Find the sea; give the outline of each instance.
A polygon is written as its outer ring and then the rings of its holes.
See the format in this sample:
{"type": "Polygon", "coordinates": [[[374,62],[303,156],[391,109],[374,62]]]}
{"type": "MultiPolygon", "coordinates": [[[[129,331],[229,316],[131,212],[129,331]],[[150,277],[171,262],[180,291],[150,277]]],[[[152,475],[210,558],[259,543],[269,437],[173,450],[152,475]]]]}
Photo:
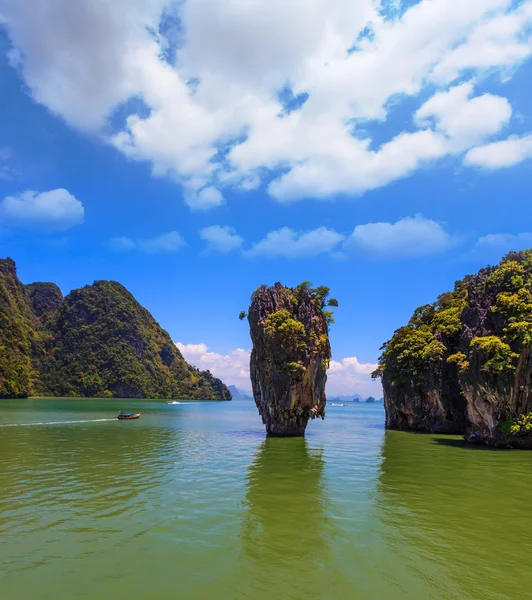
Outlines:
{"type": "Polygon", "coordinates": [[[383,405],[361,403],[327,407],[326,419],[309,423],[305,439],[268,439],[253,402],[185,402],[169,405],[157,400],[32,399],[0,401],[0,596],[2,600],[126,600],[206,599],[516,600],[532,598],[532,452],[495,450],[466,446],[460,437],[385,431],[383,405]],[[117,421],[117,411],[142,413],[137,421],[117,421]]]}

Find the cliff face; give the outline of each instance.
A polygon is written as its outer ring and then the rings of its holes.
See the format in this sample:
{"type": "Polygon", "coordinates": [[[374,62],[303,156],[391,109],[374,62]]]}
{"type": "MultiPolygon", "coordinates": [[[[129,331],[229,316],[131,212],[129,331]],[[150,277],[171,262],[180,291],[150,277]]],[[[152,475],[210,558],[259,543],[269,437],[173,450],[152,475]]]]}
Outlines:
{"type": "Polygon", "coordinates": [[[326,401],[325,391],[326,373],[331,355],[328,333],[328,322],[331,318],[330,313],[324,310],[327,288],[310,289],[305,283],[295,289],[287,288],[278,283],[271,287],[262,286],[253,295],[248,317],[253,345],[250,368],[254,398],[268,435],[275,436],[303,436],[309,419],[324,418],[326,401]]]}
{"type": "Polygon", "coordinates": [[[382,376],[386,413],[386,424],[388,428],[393,429],[455,434],[464,433],[467,426],[466,411],[466,403],[459,387],[454,367],[443,364],[434,365],[432,369],[428,368],[422,373],[422,379],[413,377],[407,378],[399,384],[392,377],[389,371],[385,370],[382,376]]]}
{"type": "Polygon", "coordinates": [[[26,301],[24,289],[17,276],[15,263],[10,259],[0,260],[0,398],[13,398],[26,397],[33,391],[34,379],[34,371],[32,363],[32,355],[34,351],[36,340],[36,328],[37,320],[26,301]]]}
{"type": "Polygon", "coordinates": [[[399,329],[385,346],[376,375],[382,377],[385,398],[386,422],[388,428],[449,433],[463,433],[468,441],[508,447],[532,447],[532,250],[508,254],[497,267],[489,267],[456,283],[454,291],[440,296],[435,304],[417,308],[408,325],[399,329]]]}
{"type": "Polygon", "coordinates": [[[37,282],[24,286],[25,295],[32,311],[38,318],[45,322],[53,318],[63,300],[63,296],[58,286],[52,283],[37,282]]]}
{"type": "Polygon", "coordinates": [[[63,299],[60,290],[54,284],[40,283],[24,286],[18,280],[14,263],[8,259],[0,263],[0,397],[24,397],[35,394],[55,396],[79,396],[213,399],[230,400],[231,396],[225,385],[208,372],[201,372],[187,363],[169,336],[125,288],[116,282],[100,281],[79,290],[75,290],[63,299]]]}

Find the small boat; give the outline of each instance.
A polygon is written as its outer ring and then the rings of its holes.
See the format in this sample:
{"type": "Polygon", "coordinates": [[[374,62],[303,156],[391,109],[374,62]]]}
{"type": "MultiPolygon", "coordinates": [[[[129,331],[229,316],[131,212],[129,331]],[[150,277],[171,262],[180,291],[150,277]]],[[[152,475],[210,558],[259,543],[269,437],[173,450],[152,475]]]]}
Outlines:
{"type": "Polygon", "coordinates": [[[168,405],[182,404],[180,402],[176,401],[166,401],[165,403],[168,405]]]}
{"type": "Polygon", "coordinates": [[[135,414],[131,413],[127,414],[125,414],[120,411],[117,417],[117,419],[122,420],[129,420],[136,419],[140,418],[140,412],[135,414]]]}

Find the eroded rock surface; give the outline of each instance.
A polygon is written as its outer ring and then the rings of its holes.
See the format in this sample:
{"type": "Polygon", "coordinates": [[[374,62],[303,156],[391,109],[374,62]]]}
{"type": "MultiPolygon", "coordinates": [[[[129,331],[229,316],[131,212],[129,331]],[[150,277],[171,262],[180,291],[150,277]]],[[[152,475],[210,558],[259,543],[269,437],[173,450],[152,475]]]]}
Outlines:
{"type": "MultiPolygon", "coordinates": [[[[328,332],[328,325],[331,319],[329,311],[325,310],[328,288],[311,289],[306,283],[294,289],[284,287],[279,282],[271,287],[262,286],[253,295],[248,317],[253,345],[250,368],[254,399],[269,436],[303,436],[309,420],[325,416],[326,397],[325,392],[326,375],[331,355],[328,332]]],[[[330,300],[331,305],[336,305],[335,300],[330,300]]]]}

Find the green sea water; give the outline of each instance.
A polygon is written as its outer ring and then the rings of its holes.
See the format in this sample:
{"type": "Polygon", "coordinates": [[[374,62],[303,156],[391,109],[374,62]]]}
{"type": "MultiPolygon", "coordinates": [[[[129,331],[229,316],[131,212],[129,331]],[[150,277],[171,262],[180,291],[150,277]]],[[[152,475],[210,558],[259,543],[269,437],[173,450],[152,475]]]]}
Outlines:
{"type": "Polygon", "coordinates": [[[0,402],[0,596],[2,600],[143,599],[405,599],[516,600],[531,598],[532,548],[532,452],[482,450],[465,447],[458,438],[383,431],[383,405],[328,406],[326,421],[310,423],[306,439],[267,439],[253,402],[168,404],[158,401],[77,400],[25,400],[0,402]],[[139,421],[120,422],[113,418],[118,409],[143,412],[139,421]]]}

